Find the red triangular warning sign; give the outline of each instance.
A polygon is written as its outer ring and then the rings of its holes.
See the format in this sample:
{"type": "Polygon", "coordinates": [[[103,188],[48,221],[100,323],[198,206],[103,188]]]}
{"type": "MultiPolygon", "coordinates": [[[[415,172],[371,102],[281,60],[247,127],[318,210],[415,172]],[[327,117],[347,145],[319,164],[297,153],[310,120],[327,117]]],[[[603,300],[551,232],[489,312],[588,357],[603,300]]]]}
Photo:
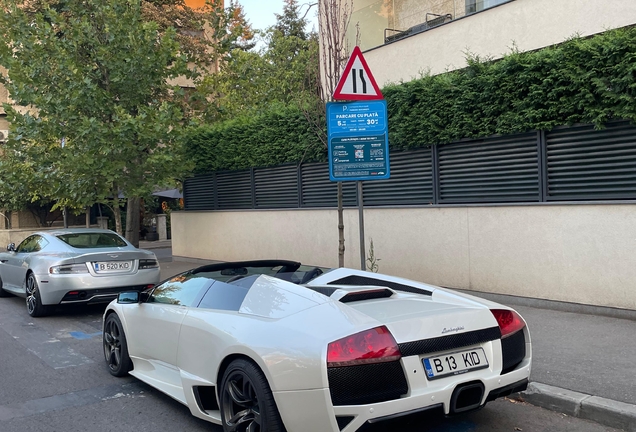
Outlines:
{"type": "Polygon", "coordinates": [[[333,100],[370,100],[383,99],[383,96],[359,47],[356,45],[347,63],[343,73],[333,95],[333,100]]]}

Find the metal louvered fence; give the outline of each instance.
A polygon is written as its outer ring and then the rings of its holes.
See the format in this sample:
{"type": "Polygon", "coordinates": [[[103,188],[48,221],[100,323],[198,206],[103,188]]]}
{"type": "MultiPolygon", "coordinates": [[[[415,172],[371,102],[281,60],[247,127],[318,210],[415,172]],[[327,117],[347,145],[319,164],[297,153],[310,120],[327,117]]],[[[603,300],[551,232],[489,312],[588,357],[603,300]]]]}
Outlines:
{"type": "Polygon", "coordinates": [[[509,137],[493,138],[441,146],[438,153],[439,161],[439,201],[443,203],[531,201],[537,200],[539,193],[539,175],[537,133],[531,133],[509,137]]]}
{"type": "MultiPolygon", "coordinates": [[[[443,145],[426,146],[412,151],[391,153],[391,179],[363,182],[364,206],[415,206],[445,204],[459,204],[611,200],[636,200],[636,127],[628,122],[614,122],[599,131],[588,125],[557,128],[549,132],[537,132],[464,141],[443,145]]],[[[186,180],[184,187],[185,209],[190,210],[271,209],[337,207],[336,183],[329,181],[328,162],[201,174],[186,180]]],[[[348,208],[357,205],[356,182],[344,182],[344,203],[348,208]]]]}
{"type": "Polygon", "coordinates": [[[628,123],[618,123],[605,130],[595,130],[590,126],[582,126],[565,129],[556,130],[546,135],[547,200],[636,199],[636,128],[628,123]]]}

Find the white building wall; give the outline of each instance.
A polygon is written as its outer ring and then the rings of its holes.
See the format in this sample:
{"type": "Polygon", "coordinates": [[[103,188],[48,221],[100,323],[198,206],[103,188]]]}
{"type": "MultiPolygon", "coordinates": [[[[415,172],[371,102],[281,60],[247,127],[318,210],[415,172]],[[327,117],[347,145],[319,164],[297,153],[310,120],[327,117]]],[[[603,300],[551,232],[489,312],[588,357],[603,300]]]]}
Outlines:
{"type": "MultiPolygon", "coordinates": [[[[415,209],[365,209],[366,243],[373,239],[380,272],[401,276],[442,286],[503,294],[636,310],[636,205],[561,205],[421,208],[415,209]]],[[[240,260],[274,258],[297,260],[304,263],[325,266],[337,266],[337,215],[335,210],[289,210],[272,211],[173,212],[173,252],[175,256],[220,260],[240,260]]],[[[356,268],[360,265],[357,209],[345,211],[346,251],[346,266],[356,268]]]]}
{"type": "MultiPolygon", "coordinates": [[[[415,79],[427,72],[434,74],[465,67],[467,52],[486,58],[499,58],[510,52],[513,46],[520,51],[529,51],[560,43],[575,35],[587,36],[603,32],[607,30],[636,24],[636,1],[632,0],[516,0],[458,19],[416,35],[366,51],[364,55],[379,86],[415,79]]],[[[363,37],[371,30],[361,27],[361,33],[363,37]]],[[[383,33],[383,29],[377,29],[378,34],[383,33]]]]}

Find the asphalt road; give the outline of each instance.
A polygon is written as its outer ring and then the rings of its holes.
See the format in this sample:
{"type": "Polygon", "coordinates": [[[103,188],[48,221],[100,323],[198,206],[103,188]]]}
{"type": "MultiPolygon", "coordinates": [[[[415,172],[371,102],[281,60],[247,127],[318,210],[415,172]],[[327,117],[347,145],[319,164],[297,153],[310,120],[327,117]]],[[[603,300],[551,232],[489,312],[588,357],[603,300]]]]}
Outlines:
{"type": "Polygon", "coordinates": [[[636,375],[633,371],[636,354],[636,321],[600,316],[572,313],[512,305],[527,320],[533,342],[533,364],[531,380],[555,386],[626,403],[632,404],[636,403],[636,375]]]}
{"type": "MultiPolygon", "coordinates": [[[[206,431],[221,432],[221,428],[192,417],[186,407],[131,377],[118,379],[109,374],[103,359],[101,341],[101,317],[104,307],[75,308],[60,309],[54,316],[37,319],[30,318],[26,313],[23,298],[0,298],[0,432],[116,432],[126,431],[145,432],[206,431]]],[[[429,415],[403,419],[397,423],[376,425],[371,431],[401,431],[405,430],[438,432],[499,431],[557,431],[595,432],[616,430],[515,401],[505,399],[493,402],[480,411],[449,419],[435,413],[429,415]]],[[[193,263],[174,262],[162,262],[162,276],[166,277],[197,265],[193,263]]]]}

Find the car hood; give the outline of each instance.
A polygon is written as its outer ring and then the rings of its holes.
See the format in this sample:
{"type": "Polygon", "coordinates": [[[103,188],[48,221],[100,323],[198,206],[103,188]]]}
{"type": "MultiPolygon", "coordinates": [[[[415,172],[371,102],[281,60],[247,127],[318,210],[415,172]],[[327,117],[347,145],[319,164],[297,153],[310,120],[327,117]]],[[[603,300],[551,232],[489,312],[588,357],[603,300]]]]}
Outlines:
{"type": "Polygon", "coordinates": [[[462,304],[458,302],[449,302],[442,299],[413,295],[406,295],[397,293],[393,297],[384,299],[349,303],[343,306],[351,308],[388,326],[398,343],[423,339],[427,339],[473,331],[491,327],[497,327],[497,322],[488,307],[469,301],[462,304]]]}
{"type": "Polygon", "coordinates": [[[269,276],[261,275],[254,281],[239,310],[240,314],[276,319],[280,319],[317,306],[329,303],[345,317],[357,323],[368,323],[375,322],[379,325],[387,325],[398,342],[412,341],[468,332],[498,326],[487,302],[439,289],[434,290],[430,295],[424,295],[399,292],[389,289],[390,297],[360,301],[344,302],[342,293],[360,293],[370,290],[377,290],[378,287],[358,286],[337,286],[330,296],[321,293],[319,288],[301,286],[269,276]]]}
{"type": "Polygon", "coordinates": [[[311,281],[307,287],[324,293],[345,315],[350,316],[354,313],[373,320],[379,325],[387,325],[398,343],[441,337],[481,330],[499,326],[490,309],[495,308],[501,309],[506,307],[489,301],[426,284],[392,276],[377,274],[350,269],[337,269],[311,281]],[[356,281],[360,281],[374,285],[355,285],[356,281]],[[344,281],[349,285],[341,285],[344,281]]]}

